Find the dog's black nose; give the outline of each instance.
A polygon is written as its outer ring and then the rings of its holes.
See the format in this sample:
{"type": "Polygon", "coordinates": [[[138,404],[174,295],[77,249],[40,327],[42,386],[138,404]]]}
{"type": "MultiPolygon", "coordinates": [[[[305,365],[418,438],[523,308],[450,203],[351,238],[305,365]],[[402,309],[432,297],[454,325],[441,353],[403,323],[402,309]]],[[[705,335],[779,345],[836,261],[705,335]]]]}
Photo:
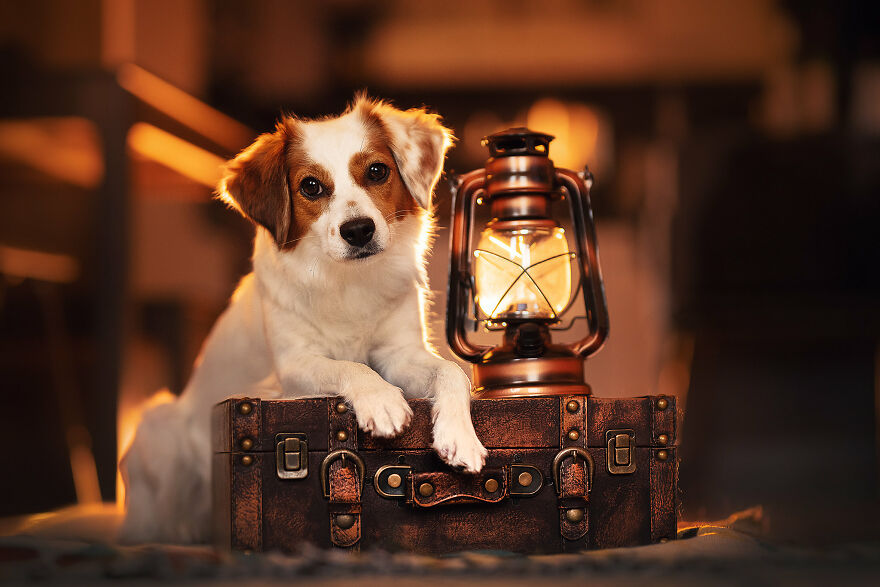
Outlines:
{"type": "Polygon", "coordinates": [[[372,219],[363,217],[344,222],[340,227],[340,234],[344,240],[353,246],[360,247],[364,246],[372,239],[375,229],[375,225],[372,219]]]}

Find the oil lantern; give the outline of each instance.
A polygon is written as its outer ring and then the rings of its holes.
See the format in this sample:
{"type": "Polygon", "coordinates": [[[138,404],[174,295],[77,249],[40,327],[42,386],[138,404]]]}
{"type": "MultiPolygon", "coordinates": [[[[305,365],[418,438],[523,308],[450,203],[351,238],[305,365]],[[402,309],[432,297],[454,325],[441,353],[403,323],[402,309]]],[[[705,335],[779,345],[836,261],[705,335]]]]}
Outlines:
{"type": "Polygon", "coordinates": [[[482,139],[490,154],[485,167],[452,179],[453,201],[450,272],[446,329],[449,346],[459,356],[473,364],[474,396],[486,398],[587,394],[591,391],[584,378],[584,359],[599,350],[608,334],[609,322],[597,251],[595,231],[589,195],[593,177],[587,169],[579,173],[555,167],[548,153],[553,136],[523,128],[513,128],[482,139]],[[574,342],[553,341],[564,331],[577,332],[574,342]],[[475,341],[474,337],[491,338],[494,332],[495,344],[475,341]]]}

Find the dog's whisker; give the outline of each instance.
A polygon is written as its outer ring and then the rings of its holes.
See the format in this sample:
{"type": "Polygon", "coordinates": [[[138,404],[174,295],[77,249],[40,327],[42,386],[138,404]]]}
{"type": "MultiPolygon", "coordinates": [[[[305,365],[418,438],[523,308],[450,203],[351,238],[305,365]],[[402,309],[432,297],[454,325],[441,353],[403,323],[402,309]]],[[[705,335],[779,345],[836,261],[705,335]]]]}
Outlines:
{"type": "Polygon", "coordinates": [[[387,222],[399,218],[404,217],[410,213],[418,211],[414,209],[408,209],[406,210],[401,210],[383,217],[387,222]]]}
{"type": "Polygon", "coordinates": [[[292,239],[281,244],[279,248],[310,237],[316,236],[312,234],[308,234],[301,237],[294,239],[292,239]]]}

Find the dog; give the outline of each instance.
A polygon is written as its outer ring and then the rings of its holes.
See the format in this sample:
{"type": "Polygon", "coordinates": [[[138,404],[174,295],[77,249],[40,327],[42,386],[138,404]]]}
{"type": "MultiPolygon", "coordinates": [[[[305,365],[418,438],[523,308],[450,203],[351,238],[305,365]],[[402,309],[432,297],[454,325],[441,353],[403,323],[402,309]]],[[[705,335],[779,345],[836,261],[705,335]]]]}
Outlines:
{"type": "Polygon", "coordinates": [[[431,197],[453,137],[438,116],[421,109],[403,111],[360,94],[344,113],[336,117],[310,120],[285,117],[227,164],[217,196],[256,225],[252,273],[244,277],[205,342],[191,378],[180,397],[145,411],[132,444],[120,463],[126,485],[126,516],[120,532],[120,542],[206,542],[210,537],[210,413],[213,405],[233,395],[271,399],[340,395],[355,413],[359,427],[377,437],[394,437],[410,424],[412,412],[405,398],[432,398],[433,449],[451,466],[478,473],[485,463],[486,451],[476,435],[470,417],[470,380],[457,364],[440,358],[427,343],[423,316],[427,279],[424,263],[431,230],[431,197]]]}

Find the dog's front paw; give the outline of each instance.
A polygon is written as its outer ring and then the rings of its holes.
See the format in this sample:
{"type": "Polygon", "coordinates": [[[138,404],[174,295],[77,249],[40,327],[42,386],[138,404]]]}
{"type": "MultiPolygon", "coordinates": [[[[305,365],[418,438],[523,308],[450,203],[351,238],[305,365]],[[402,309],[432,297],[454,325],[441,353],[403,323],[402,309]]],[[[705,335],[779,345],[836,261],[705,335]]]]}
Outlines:
{"type": "Polygon", "coordinates": [[[465,471],[472,473],[478,473],[484,466],[487,452],[478,438],[471,423],[469,418],[463,418],[456,421],[441,417],[437,418],[434,427],[434,438],[433,447],[442,459],[452,467],[463,467],[465,471]]]}
{"type": "Polygon", "coordinates": [[[350,400],[360,428],[376,437],[390,437],[398,435],[408,426],[412,418],[412,410],[404,397],[401,389],[383,381],[380,384],[350,400]]]}

